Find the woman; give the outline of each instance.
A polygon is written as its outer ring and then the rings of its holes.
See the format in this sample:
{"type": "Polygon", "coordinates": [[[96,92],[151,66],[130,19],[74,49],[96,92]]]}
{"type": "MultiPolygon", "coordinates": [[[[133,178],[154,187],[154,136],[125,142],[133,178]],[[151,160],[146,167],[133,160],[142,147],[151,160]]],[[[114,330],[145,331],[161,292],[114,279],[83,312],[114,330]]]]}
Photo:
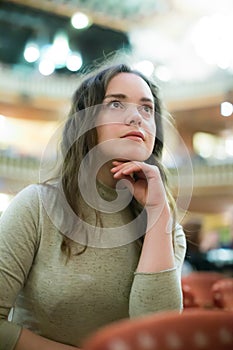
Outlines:
{"type": "Polygon", "coordinates": [[[110,66],[87,77],[78,88],[74,95],[71,111],[64,128],[61,146],[63,156],[60,173],[55,180],[38,185],[31,185],[21,191],[13,200],[1,218],[0,249],[0,349],[32,350],[37,349],[80,349],[84,338],[102,326],[123,318],[140,316],[148,313],[182,308],[181,279],[181,269],[185,253],[185,240],[182,228],[176,224],[174,202],[166,184],[166,175],[160,162],[163,146],[163,135],[161,109],[156,86],[142,75],[124,64],[110,66]],[[7,321],[8,313],[14,307],[12,322],[7,321]]]}

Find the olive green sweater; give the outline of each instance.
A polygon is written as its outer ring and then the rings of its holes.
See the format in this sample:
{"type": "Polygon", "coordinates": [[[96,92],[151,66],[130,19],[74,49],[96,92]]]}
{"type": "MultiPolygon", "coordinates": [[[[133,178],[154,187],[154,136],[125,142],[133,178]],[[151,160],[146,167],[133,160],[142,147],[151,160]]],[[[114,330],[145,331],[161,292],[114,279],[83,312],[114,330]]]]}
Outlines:
{"type": "MultiPolygon", "coordinates": [[[[46,196],[47,188],[41,185],[30,185],[15,196],[7,209],[2,215],[0,221],[0,350],[10,350],[14,348],[23,326],[36,333],[55,341],[81,347],[83,339],[102,326],[123,318],[134,317],[154,312],[176,309],[182,309],[181,276],[181,268],[184,258],[186,246],[185,237],[182,229],[178,224],[175,236],[175,246],[176,268],[158,273],[139,273],[135,272],[140,255],[140,245],[137,239],[118,245],[114,243],[104,247],[88,246],[85,252],[81,255],[73,254],[67,263],[65,254],[61,250],[61,244],[65,227],[69,227],[69,220],[64,210],[59,209],[53,196],[46,196]],[[13,308],[12,320],[8,319],[9,312],[13,308]]],[[[119,227],[119,223],[132,220],[126,218],[131,216],[129,209],[125,209],[114,214],[107,214],[102,219],[105,227],[119,227]]],[[[84,247],[80,242],[74,242],[72,246],[72,253],[77,252],[84,247]]],[[[105,187],[101,196],[106,195],[107,201],[111,195],[105,187]]]]}

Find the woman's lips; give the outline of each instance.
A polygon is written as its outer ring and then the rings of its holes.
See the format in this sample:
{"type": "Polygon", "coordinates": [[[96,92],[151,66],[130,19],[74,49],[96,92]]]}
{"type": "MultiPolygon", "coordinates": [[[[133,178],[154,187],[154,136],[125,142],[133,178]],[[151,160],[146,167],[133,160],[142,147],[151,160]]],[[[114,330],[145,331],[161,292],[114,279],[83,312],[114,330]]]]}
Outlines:
{"type": "Polygon", "coordinates": [[[134,141],[141,142],[145,140],[144,134],[141,132],[130,132],[128,133],[123,136],[122,137],[122,138],[126,138],[134,141]]]}

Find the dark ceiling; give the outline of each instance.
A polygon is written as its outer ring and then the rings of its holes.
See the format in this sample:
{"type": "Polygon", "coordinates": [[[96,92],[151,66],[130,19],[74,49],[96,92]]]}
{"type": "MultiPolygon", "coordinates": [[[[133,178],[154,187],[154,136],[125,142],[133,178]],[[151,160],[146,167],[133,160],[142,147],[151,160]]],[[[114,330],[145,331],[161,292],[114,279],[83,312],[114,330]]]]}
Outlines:
{"type": "MultiPolygon", "coordinates": [[[[34,64],[26,62],[23,56],[23,51],[28,40],[35,39],[40,43],[47,44],[51,43],[55,34],[59,30],[65,30],[68,36],[70,48],[81,53],[83,61],[83,65],[79,72],[86,69],[90,65],[96,62],[101,62],[107,56],[117,51],[130,51],[130,45],[127,34],[123,32],[114,30],[94,24],[86,29],[78,30],[72,27],[70,20],[67,16],[56,15],[36,9],[25,6],[18,5],[7,1],[2,1],[0,4],[0,62],[6,64],[23,67],[29,69],[34,68],[34,64]]],[[[64,73],[71,74],[65,67],[56,71],[64,73]]]]}

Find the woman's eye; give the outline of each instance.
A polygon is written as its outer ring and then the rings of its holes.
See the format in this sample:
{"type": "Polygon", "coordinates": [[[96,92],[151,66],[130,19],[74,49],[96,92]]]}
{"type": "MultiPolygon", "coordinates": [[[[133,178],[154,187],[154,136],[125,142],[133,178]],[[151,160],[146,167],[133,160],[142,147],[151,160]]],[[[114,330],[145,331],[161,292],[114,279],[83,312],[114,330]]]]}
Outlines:
{"type": "Polygon", "coordinates": [[[143,111],[149,115],[153,115],[153,108],[151,106],[147,105],[143,105],[142,108],[143,111]]]}
{"type": "Polygon", "coordinates": [[[119,108],[123,108],[123,106],[121,102],[117,101],[111,101],[109,104],[110,107],[113,108],[118,109],[119,108]]]}

